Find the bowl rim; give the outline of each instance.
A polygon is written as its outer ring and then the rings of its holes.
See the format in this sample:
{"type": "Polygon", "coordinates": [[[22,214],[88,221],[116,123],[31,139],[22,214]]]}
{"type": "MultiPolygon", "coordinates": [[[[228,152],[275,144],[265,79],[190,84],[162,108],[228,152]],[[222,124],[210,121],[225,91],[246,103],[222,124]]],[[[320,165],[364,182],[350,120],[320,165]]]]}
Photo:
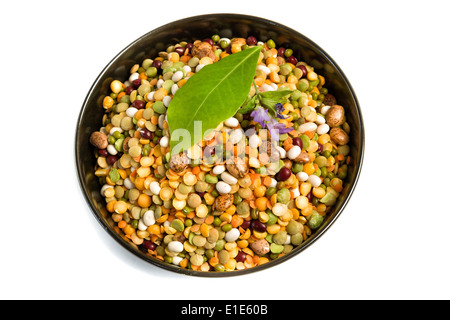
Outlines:
{"type": "Polygon", "coordinates": [[[320,238],[334,223],[341,214],[347,205],[356,187],[362,170],[365,147],[365,133],[362,112],[356,95],[348,79],[342,70],[330,55],[329,55],[318,45],[313,41],[298,31],[282,24],[268,19],[246,14],[228,13],[214,13],[191,16],[172,21],[156,28],[144,34],[126,46],[110,60],[98,75],[91,86],[84,100],[76,123],[75,140],[75,159],[78,181],[82,191],[83,195],[96,219],[111,237],[123,247],[134,255],[153,265],[175,273],[191,276],[208,277],[224,277],[237,276],[256,272],[268,269],[296,256],[308,248],[320,238]],[[330,219],[327,220],[327,224],[324,226],[294,252],[285,255],[262,265],[252,268],[227,272],[213,272],[197,271],[180,267],[158,260],[147,255],[137,249],[124,239],[110,227],[97,210],[95,205],[88,195],[87,187],[84,181],[81,169],[81,162],[78,153],[80,124],[91,97],[94,93],[94,89],[113,63],[121,57],[123,53],[150,35],[159,31],[173,26],[192,21],[196,21],[203,18],[213,19],[230,18],[246,19],[267,25],[273,25],[297,36],[303,39],[323,56],[335,69],[348,89],[352,98],[355,103],[357,118],[359,122],[360,134],[360,146],[359,159],[356,159],[355,174],[354,180],[348,191],[348,194],[330,219]]]}

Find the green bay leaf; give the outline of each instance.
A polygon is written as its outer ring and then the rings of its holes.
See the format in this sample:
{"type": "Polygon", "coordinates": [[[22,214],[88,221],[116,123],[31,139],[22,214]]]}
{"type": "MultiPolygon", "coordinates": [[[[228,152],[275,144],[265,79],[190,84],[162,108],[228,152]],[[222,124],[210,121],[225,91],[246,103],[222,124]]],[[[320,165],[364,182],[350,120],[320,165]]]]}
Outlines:
{"type": "Polygon", "coordinates": [[[206,131],[215,128],[222,122],[235,114],[247,97],[255,74],[257,62],[262,48],[258,46],[232,54],[215,63],[203,67],[199,72],[195,74],[177,91],[172,100],[167,111],[167,118],[171,139],[170,145],[172,152],[186,150],[203,138],[206,131]],[[201,131],[197,125],[201,122],[201,131]]]}

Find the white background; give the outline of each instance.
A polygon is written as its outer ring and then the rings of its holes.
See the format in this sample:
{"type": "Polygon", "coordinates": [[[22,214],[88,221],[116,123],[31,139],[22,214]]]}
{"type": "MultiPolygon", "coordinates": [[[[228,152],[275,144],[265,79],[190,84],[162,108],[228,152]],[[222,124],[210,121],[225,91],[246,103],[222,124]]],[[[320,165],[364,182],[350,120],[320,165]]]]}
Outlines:
{"type": "Polygon", "coordinates": [[[450,27],[447,1],[246,1],[109,1],[12,1],[2,5],[1,34],[1,142],[0,263],[0,299],[302,299],[450,299],[450,275],[449,144],[449,78],[450,70],[448,31],[450,27]],[[85,202],[77,181],[74,158],[74,142],[76,121],[84,98],[99,72],[120,50],[145,33],[169,22],[193,15],[220,12],[250,14],[279,22],[299,31],[321,46],[343,69],[357,94],[363,113],[366,132],[366,150],[363,169],[357,188],[342,215],[325,235],[303,253],[278,266],[244,276],[214,279],[183,276],[159,269],[140,260],[121,247],[101,228],[85,202]]]}

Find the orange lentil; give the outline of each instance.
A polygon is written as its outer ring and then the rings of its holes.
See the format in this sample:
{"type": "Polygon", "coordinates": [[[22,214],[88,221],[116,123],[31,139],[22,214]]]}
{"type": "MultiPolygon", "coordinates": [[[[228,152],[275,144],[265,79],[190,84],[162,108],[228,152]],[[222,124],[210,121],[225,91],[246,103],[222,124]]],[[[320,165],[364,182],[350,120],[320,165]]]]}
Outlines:
{"type": "Polygon", "coordinates": [[[233,228],[237,228],[239,226],[243,223],[243,218],[242,218],[236,214],[234,215],[233,215],[231,220],[231,224],[233,228]]]}
{"type": "Polygon", "coordinates": [[[159,225],[155,224],[152,225],[147,228],[147,230],[150,234],[157,235],[161,234],[161,227],[159,225]]]}
{"type": "Polygon", "coordinates": [[[117,101],[119,102],[122,97],[126,95],[126,92],[123,91],[119,93],[117,97],[117,101]]]}
{"type": "Polygon", "coordinates": [[[303,134],[307,135],[311,140],[313,138],[315,133],[312,131],[307,131],[303,134]]]}
{"type": "Polygon", "coordinates": [[[219,262],[219,259],[216,257],[214,256],[210,258],[209,262],[212,267],[216,266],[219,262]]]}
{"type": "Polygon", "coordinates": [[[139,195],[137,202],[140,207],[144,208],[148,208],[151,204],[151,197],[146,194],[143,193],[139,195]]]}
{"type": "Polygon", "coordinates": [[[268,199],[265,197],[259,197],[261,198],[257,198],[255,202],[256,208],[261,211],[265,211],[267,209],[267,205],[268,199]]]}
{"type": "Polygon", "coordinates": [[[107,211],[113,213],[114,211],[114,207],[116,202],[118,201],[115,200],[111,200],[113,201],[108,202],[106,206],[107,211]]]}

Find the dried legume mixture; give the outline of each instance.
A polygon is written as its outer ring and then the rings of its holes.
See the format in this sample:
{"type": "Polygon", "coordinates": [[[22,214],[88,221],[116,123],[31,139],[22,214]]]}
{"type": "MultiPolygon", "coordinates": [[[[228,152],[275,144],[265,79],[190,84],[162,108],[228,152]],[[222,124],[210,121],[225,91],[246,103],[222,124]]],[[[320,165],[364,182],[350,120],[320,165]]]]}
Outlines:
{"type": "Polygon", "coordinates": [[[146,254],[179,267],[208,272],[220,272],[247,269],[267,263],[288,253],[309,238],[323,223],[343,189],[351,160],[348,134],[350,129],[345,117],[345,110],[327,90],[324,77],[318,74],[305,62],[297,59],[292,49],[279,46],[272,39],[263,43],[254,37],[229,39],[214,35],[210,39],[198,40],[191,43],[183,42],[170,46],[153,59],[147,59],[131,67],[129,79],[124,82],[113,80],[110,85],[111,93],[103,99],[104,116],[101,128],[91,135],[90,142],[94,145],[97,163],[95,173],[102,185],[101,192],[116,231],[146,254]],[[175,93],[201,68],[255,45],[262,47],[249,99],[259,92],[289,89],[293,92],[276,104],[277,117],[270,119],[280,131],[275,142],[270,138],[275,132],[265,130],[265,111],[262,107],[247,113],[237,112],[186,153],[171,156],[169,133],[166,112],[175,93]],[[228,157],[235,158],[232,163],[227,162],[228,157]]]}

